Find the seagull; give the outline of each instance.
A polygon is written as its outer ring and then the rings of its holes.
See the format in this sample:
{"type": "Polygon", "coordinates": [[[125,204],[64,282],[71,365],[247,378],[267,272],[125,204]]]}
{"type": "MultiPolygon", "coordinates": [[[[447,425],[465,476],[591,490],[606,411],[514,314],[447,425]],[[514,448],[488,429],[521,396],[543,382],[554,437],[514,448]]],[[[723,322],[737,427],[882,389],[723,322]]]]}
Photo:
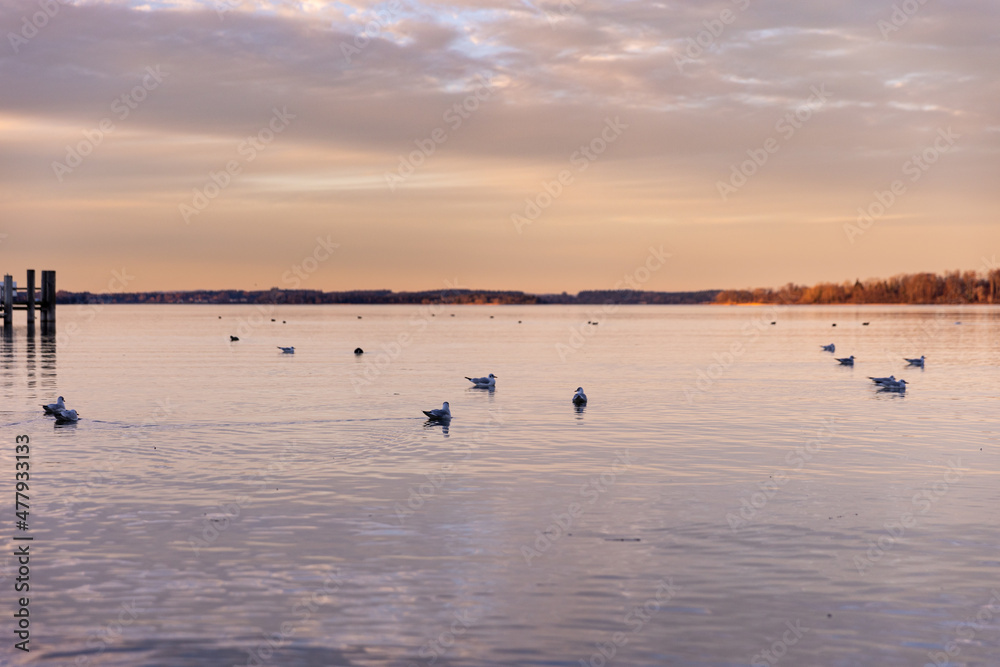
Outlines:
{"type": "Polygon", "coordinates": [[[65,404],[63,396],[59,396],[56,402],[51,404],[45,405],[42,406],[45,414],[56,414],[60,411],[65,410],[65,404]]]}
{"type": "Polygon", "coordinates": [[[835,359],[842,365],[849,366],[854,366],[854,355],[849,356],[851,357],[845,358],[839,358],[835,359]]]}
{"type": "Polygon", "coordinates": [[[295,350],[294,346],[289,347],[285,347],[279,346],[278,347],[283,353],[288,354],[294,354],[295,350]]]}
{"type": "Polygon", "coordinates": [[[433,409],[429,411],[421,411],[427,416],[429,421],[450,421],[451,416],[449,404],[446,400],[441,409],[433,409]]]}
{"type": "Polygon", "coordinates": [[[496,377],[494,374],[490,373],[487,377],[473,378],[466,376],[466,379],[473,383],[476,388],[490,388],[495,387],[496,381],[496,377]]]}
{"type": "Polygon", "coordinates": [[[76,410],[67,410],[63,409],[54,413],[56,418],[56,424],[73,423],[78,422],[78,414],[76,410]]]}
{"type": "Polygon", "coordinates": [[[585,405],[588,399],[583,390],[582,387],[578,387],[571,401],[576,405],[585,405]]]}
{"type": "Polygon", "coordinates": [[[891,384],[897,382],[894,376],[891,375],[887,377],[875,377],[869,376],[873,383],[877,385],[882,385],[891,384]]]}
{"type": "Polygon", "coordinates": [[[923,368],[925,361],[925,357],[923,354],[920,358],[916,358],[912,359],[908,358],[903,359],[908,362],[909,365],[915,366],[923,368]]]}
{"type": "Polygon", "coordinates": [[[889,383],[884,383],[880,385],[879,391],[883,391],[905,393],[907,381],[901,379],[897,381],[889,383]]]}
{"type": "Polygon", "coordinates": [[[831,353],[835,352],[835,344],[831,344],[827,345],[822,345],[821,347],[824,351],[831,352],[831,353]]]}

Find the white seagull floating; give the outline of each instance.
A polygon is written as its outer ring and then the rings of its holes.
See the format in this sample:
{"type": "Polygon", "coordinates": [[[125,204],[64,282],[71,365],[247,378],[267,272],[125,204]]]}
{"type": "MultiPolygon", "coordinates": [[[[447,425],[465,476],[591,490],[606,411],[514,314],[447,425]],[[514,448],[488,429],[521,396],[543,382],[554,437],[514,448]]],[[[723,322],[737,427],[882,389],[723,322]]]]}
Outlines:
{"type": "Polygon", "coordinates": [[[891,384],[896,382],[895,376],[891,375],[887,377],[876,377],[868,376],[873,382],[874,384],[879,385],[891,384]]]}
{"type": "Polygon", "coordinates": [[[466,379],[473,383],[476,388],[490,388],[495,387],[496,381],[496,376],[491,373],[486,377],[476,378],[466,377],[466,379]]]}
{"type": "Polygon", "coordinates": [[[56,402],[51,404],[45,405],[42,406],[45,414],[56,414],[60,411],[65,409],[65,404],[63,396],[59,396],[56,402]]]}
{"type": "Polygon", "coordinates": [[[429,420],[440,421],[450,421],[451,417],[449,403],[445,401],[441,409],[433,409],[429,411],[421,411],[427,416],[429,420]]]}
{"type": "Polygon", "coordinates": [[[56,420],[55,424],[74,423],[78,421],[78,414],[76,410],[61,410],[55,413],[56,420]]]}
{"type": "Polygon", "coordinates": [[[838,358],[836,359],[841,365],[852,366],[854,365],[854,359],[855,359],[854,355],[849,356],[851,357],[845,358],[838,358]]]}
{"type": "Polygon", "coordinates": [[[578,387],[571,401],[576,405],[585,405],[588,399],[583,390],[582,387],[578,387]]]}
{"type": "Polygon", "coordinates": [[[288,354],[294,354],[295,350],[294,346],[289,347],[285,347],[279,346],[278,347],[283,353],[288,354]]]}
{"type": "Polygon", "coordinates": [[[827,345],[822,345],[821,347],[824,351],[831,352],[831,353],[835,352],[835,344],[831,344],[827,345]]]}
{"type": "Polygon", "coordinates": [[[903,359],[908,362],[908,364],[913,366],[924,367],[925,360],[925,356],[923,355],[919,358],[912,359],[908,358],[903,359]]]}

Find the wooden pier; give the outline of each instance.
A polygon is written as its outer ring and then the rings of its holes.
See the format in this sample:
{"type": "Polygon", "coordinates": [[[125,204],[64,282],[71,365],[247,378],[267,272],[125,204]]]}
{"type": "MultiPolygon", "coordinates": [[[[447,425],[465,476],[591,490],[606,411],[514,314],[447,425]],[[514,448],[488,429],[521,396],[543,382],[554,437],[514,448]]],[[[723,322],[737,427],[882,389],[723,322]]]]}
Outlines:
{"type": "Polygon", "coordinates": [[[35,270],[28,269],[27,273],[26,287],[18,290],[16,296],[13,284],[13,277],[9,274],[4,276],[2,301],[0,305],[3,315],[3,325],[5,333],[13,330],[13,310],[25,310],[29,332],[33,332],[36,318],[36,309],[40,311],[42,331],[43,335],[55,333],[56,309],[56,271],[42,271],[40,290],[36,287],[35,270]]]}

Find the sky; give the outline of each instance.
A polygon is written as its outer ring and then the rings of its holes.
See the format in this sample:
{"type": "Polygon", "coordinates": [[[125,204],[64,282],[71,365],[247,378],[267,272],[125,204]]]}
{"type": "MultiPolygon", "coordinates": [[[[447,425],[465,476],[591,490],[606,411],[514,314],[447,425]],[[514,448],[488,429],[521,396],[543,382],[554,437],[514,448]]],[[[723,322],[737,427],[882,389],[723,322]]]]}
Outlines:
{"type": "Polygon", "coordinates": [[[1000,252],[997,181],[1000,152],[1000,4],[992,0],[847,0],[837,3],[749,0],[692,1],[532,0],[337,2],[246,0],[203,2],[0,0],[0,270],[22,281],[25,268],[58,270],[59,289],[94,292],[237,288],[373,289],[418,290],[457,287],[553,292],[615,288],[627,275],[641,289],[673,291],[849,281],[909,272],[992,269],[1000,252]]]}

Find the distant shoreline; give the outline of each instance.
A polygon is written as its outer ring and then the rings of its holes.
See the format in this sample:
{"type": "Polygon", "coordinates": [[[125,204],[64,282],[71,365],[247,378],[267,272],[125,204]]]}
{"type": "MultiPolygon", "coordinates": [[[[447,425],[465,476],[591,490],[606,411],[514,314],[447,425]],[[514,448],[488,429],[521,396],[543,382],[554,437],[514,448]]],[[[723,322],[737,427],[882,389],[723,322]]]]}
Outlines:
{"type": "Polygon", "coordinates": [[[663,292],[626,289],[610,290],[585,290],[574,294],[536,294],[510,290],[452,289],[397,292],[390,290],[365,290],[331,291],[272,288],[268,290],[187,290],[99,294],[63,291],[57,292],[57,304],[121,303],[196,304],[380,305],[726,305],[734,306],[799,305],[1000,305],[1000,267],[981,274],[974,271],[953,272],[940,276],[930,273],[907,274],[884,279],[800,286],[790,283],[779,289],[763,288],[748,290],[713,290],[663,292]]]}

